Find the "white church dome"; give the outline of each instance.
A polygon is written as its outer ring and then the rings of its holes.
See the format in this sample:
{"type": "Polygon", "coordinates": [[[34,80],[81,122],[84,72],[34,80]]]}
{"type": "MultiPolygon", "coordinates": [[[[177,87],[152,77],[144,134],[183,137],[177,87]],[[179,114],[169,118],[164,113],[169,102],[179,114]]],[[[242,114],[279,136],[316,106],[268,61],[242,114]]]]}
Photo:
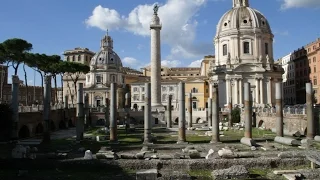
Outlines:
{"type": "Polygon", "coordinates": [[[242,29],[244,30],[246,29],[259,31],[263,33],[268,33],[272,34],[272,32],[269,23],[263,14],[257,10],[250,7],[249,8],[249,4],[248,0],[233,0],[233,8],[224,14],[220,20],[217,26],[217,35],[225,34],[223,33],[226,32],[230,32],[230,30],[238,30],[242,29]]]}
{"type": "Polygon", "coordinates": [[[118,70],[122,68],[122,63],[120,58],[117,54],[117,53],[113,51],[113,42],[112,38],[109,35],[105,35],[101,41],[101,50],[94,55],[91,60],[90,65],[91,69],[105,69],[105,70],[109,69],[113,69],[118,70]]]}

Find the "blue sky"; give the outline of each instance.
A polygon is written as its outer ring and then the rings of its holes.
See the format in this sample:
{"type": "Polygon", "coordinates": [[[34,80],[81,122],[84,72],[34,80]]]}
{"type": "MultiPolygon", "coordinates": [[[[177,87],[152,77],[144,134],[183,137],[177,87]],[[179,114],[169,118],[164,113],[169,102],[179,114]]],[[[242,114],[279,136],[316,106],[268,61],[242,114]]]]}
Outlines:
{"type": "MultiPolygon", "coordinates": [[[[124,65],[137,68],[147,65],[150,61],[150,48],[149,23],[152,13],[152,7],[154,3],[160,3],[159,14],[163,25],[162,36],[162,64],[170,66],[197,66],[204,55],[214,54],[213,38],[216,30],[216,25],[223,14],[232,7],[232,0],[161,0],[157,1],[145,0],[116,0],[67,0],[34,0],[30,1],[18,0],[2,0],[0,8],[0,42],[10,38],[21,38],[33,43],[33,52],[62,55],[63,51],[73,49],[77,47],[85,47],[95,52],[99,50],[100,39],[105,34],[107,28],[114,41],[114,49],[122,59],[124,65]]],[[[250,0],[250,6],[262,12],[268,19],[275,36],[274,49],[274,57],[279,58],[304,45],[320,37],[320,21],[318,20],[320,11],[320,0],[250,0]]],[[[28,68],[29,83],[33,83],[33,71],[28,68]]],[[[40,86],[40,77],[36,75],[36,84],[40,86]]],[[[22,66],[18,76],[23,79],[22,66]]],[[[9,76],[14,72],[10,68],[9,76]]]]}

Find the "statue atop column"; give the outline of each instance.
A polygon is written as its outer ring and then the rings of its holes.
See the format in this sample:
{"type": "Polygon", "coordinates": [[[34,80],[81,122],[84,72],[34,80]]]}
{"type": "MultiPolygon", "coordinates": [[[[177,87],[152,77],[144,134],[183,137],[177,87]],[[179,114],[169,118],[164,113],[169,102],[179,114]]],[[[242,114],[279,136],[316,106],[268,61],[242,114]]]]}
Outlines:
{"type": "Polygon", "coordinates": [[[154,15],[157,15],[159,7],[156,3],[153,9],[154,11],[154,15]]]}

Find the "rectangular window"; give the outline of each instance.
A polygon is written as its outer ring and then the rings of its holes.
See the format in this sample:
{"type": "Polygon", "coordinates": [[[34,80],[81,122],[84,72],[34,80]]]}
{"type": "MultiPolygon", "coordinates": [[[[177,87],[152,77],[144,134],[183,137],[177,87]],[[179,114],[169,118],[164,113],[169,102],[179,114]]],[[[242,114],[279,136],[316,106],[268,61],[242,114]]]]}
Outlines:
{"type": "Polygon", "coordinates": [[[102,77],[99,75],[97,75],[96,78],[96,82],[97,84],[101,84],[102,82],[102,77]]]}
{"type": "Polygon", "coordinates": [[[224,44],[223,47],[223,56],[226,56],[228,54],[227,45],[228,44],[224,44]]]}
{"type": "Polygon", "coordinates": [[[248,42],[244,42],[243,45],[243,50],[244,54],[249,54],[250,52],[250,43],[248,42]]]}
{"type": "Polygon", "coordinates": [[[268,43],[265,43],[265,54],[269,54],[269,50],[268,52],[269,49],[269,47],[268,43]]]}
{"type": "Polygon", "coordinates": [[[314,79],[313,81],[313,85],[317,85],[317,79],[314,79]]]}

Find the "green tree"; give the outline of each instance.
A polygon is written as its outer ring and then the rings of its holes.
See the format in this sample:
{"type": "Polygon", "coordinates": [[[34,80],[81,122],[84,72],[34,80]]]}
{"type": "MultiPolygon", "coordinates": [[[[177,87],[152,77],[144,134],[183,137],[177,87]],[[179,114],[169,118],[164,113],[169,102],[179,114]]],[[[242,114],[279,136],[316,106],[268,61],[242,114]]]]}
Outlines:
{"type": "Polygon", "coordinates": [[[4,59],[11,62],[14,69],[14,75],[17,75],[20,64],[23,63],[27,53],[28,52],[31,50],[32,50],[32,44],[28,42],[25,40],[17,38],[12,38],[14,39],[9,39],[2,42],[2,50],[4,55],[3,56],[4,59]]]}
{"type": "MultiPolygon", "coordinates": [[[[90,67],[86,65],[80,63],[70,62],[66,62],[65,67],[67,69],[65,69],[69,76],[73,82],[74,86],[75,96],[77,96],[77,83],[80,77],[84,74],[88,73],[90,71],[90,67]]],[[[72,99],[72,104],[73,102],[73,97],[72,99]]]]}

